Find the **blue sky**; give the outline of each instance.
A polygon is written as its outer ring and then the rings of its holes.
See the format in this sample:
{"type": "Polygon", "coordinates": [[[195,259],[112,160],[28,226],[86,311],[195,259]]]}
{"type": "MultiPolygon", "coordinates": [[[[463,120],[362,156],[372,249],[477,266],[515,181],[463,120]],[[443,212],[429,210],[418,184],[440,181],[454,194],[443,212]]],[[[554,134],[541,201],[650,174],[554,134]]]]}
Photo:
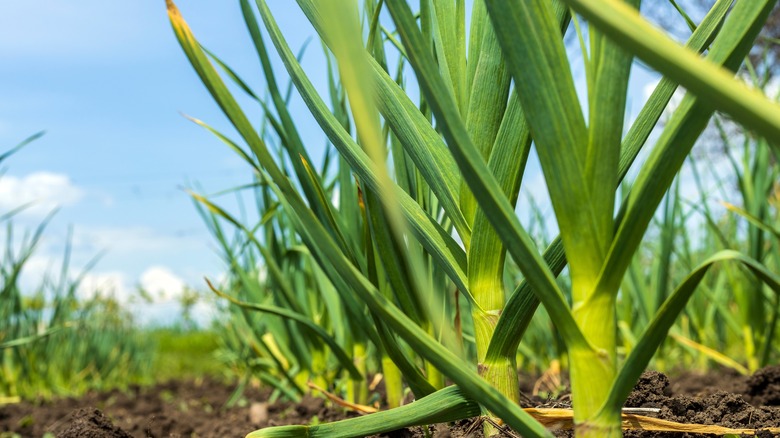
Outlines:
{"type": "MultiPolygon", "coordinates": [[[[229,134],[233,133],[197,78],[175,40],[166,15],[164,1],[32,0],[3,3],[0,25],[0,152],[8,149],[35,132],[46,130],[47,134],[4,163],[7,171],[0,180],[0,213],[30,200],[37,204],[16,219],[17,227],[35,227],[54,206],[61,206],[35,258],[29,263],[25,279],[31,285],[60,261],[69,225],[74,228],[73,265],[76,270],[101,251],[107,252],[85,281],[85,290],[103,289],[127,301],[137,300],[136,286],[143,285],[158,299],[156,305],[133,304],[142,319],[163,322],[176,310],[176,297],[185,283],[202,289],[204,276],[217,277],[223,268],[205,228],[182,187],[198,184],[207,194],[249,182],[251,176],[245,164],[206,131],[183,118],[180,112],[199,118],[229,134]]],[[[180,0],[177,4],[199,40],[241,74],[259,93],[263,92],[260,67],[245,28],[237,2],[197,2],[180,0]]],[[[270,1],[270,5],[293,48],[298,48],[315,33],[292,1],[270,1]]],[[[302,127],[305,143],[320,151],[324,140],[300,101],[294,99],[290,109],[302,127]]],[[[310,45],[302,63],[319,89],[325,90],[324,59],[318,42],[310,45]]],[[[644,101],[641,90],[652,77],[646,70],[635,69],[633,108],[644,101]]],[[[285,78],[281,65],[276,65],[279,78],[285,78]]],[[[537,171],[534,181],[542,183],[537,171]]]]}
{"type": "MultiPolygon", "coordinates": [[[[251,176],[244,164],[212,136],[183,117],[180,112],[202,119],[230,133],[228,126],[189,65],[175,39],[166,15],[164,0],[123,2],[40,0],[4,3],[0,24],[0,150],[7,150],[35,132],[45,130],[47,134],[4,163],[7,172],[0,181],[0,209],[4,211],[30,200],[36,204],[16,220],[18,229],[34,227],[55,205],[60,207],[35,258],[29,263],[26,278],[29,285],[60,260],[69,225],[74,226],[73,265],[76,269],[103,250],[107,252],[86,280],[88,288],[101,287],[129,300],[139,284],[175,295],[183,282],[201,288],[203,275],[217,276],[222,267],[213,249],[210,238],[182,187],[197,183],[210,193],[248,182],[251,176]]],[[[259,62],[254,54],[236,2],[196,2],[181,0],[178,5],[200,40],[262,91],[259,62]]],[[[280,2],[271,2],[281,27],[297,30],[289,35],[291,47],[300,47],[313,32],[297,9],[280,2]]],[[[147,311],[160,315],[168,315],[175,302],[163,299],[147,311]]],[[[322,66],[320,48],[314,44],[303,65],[322,66]]]]}

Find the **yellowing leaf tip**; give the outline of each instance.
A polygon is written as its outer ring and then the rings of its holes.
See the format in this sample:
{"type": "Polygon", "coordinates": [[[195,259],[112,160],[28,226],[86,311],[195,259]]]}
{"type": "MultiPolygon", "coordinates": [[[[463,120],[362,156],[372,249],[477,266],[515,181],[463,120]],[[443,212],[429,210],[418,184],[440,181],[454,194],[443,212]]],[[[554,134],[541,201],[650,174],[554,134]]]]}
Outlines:
{"type": "Polygon", "coordinates": [[[166,5],[169,17],[172,20],[183,20],[179,10],[173,1],[174,0],[166,0],[166,5]]]}

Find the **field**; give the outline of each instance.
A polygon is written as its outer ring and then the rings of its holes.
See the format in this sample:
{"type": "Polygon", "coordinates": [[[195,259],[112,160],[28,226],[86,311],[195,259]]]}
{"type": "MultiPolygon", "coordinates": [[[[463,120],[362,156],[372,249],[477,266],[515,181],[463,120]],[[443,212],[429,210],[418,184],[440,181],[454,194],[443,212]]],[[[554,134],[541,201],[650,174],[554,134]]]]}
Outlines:
{"type": "MultiPolygon", "coordinates": [[[[15,209],[2,215],[8,238],[0,296],[1,436],[234,436],[260,437],[461,436],[567,436],[586,437],[780,434],[780,219],[778,8],[775,0],[708,2],[697,23],[675,1],[673,10],[690,28],[675,40],[635,11],[638,1],[597,0],[461,1],[431,0],[412,5],[402,0],[348,2],[299,0],[297,4],[319,35],[327,65],[317,73],[302,69],[303,49],[295,54],[264,0],[238,2],[264,77],[248,80],[199,39],[173,1],[166,1],[173,34],[196,75],[230,124],[229,131],[187,117],[244,161],[249,184],[217,193],[187,192],[221,256],[225,275],[205,280],[201,292],[217,299],[217,317],[209,327],[195,327],[184,319],[170,328],[136,326],[131,315],[110,298],[78,299],[79,279],[63,275],[29,292],[17,280],[52,217],[20,239],[13,239],[15,209]],[[631,74],[640,64],[663,75],[635,114],[631,109],[631,74]],[[314,120],[325,145],[320,158],[305,140],[303,117],[314,120]],[[302,100],[308,114],[292,113],[292,97],[302,100]],[[225,198],[241,199],[235,210],[225,198]],[[325,91],[313,84],[324,77],[325,91]]],[[[0,157],[0,162],[19,152],[33,137],[0,157]]]]}
{"type": "MultiPolygon", "coordinates": [[[[356,413],[328,403],[323,397],[307,396],[297,404],[287,401],[267,402],[271,391],[249,387],[232,407],[225,407],[225,401],[231,399],[235,386],[210,378],[174,381],[149,387],[132,386],[129,390],[90,394],[76,399],[69,398],[41,405],[27,402],[7,407],[0,417],[0,429],[26,436],[44,436],[48,433],[61,437],[99,436],[108,438],[200,436],[241,436],[248,430],[272,426],[302,424],[312,425],[358,417],[356,413]]],[[[661,411],[652,417],[687,424],[706,424],[735,429],[751,429],[774,428],[780,421],[780,391],[780,368],[773,366],[750,378],[732,371],[718,370],[705,375],[689,373],[669,379],[655,371],[644,375],[626,403],[628,407],[656,407],[661,411]]],[[[460,437],[477,436],[480,424],[475,418],[452,423],[413,427],[374,436],[387,437],[460,437]]],[[[559,406],[567,403],[565,395],[556,399],[533,395],[523,402],[525,407],[559,406]]],[[[679,434],[631,431],[625,435],[635,437],[684,436],[679,434]]],[[[534,378],[524,374],[524,381],[529,384],[521,389],[525,394],[532,394],[534,378]]],[[[555,436],[571,436],[571,430],[560,429],[555,436]]],[[[688,438],[714,436],[707,434],[687,433],[688,438]]],[[[517,436],[506,430],[496,436],[511,437],[517,436]]],[[[763,436],[774,436],[766,429],[763,436]]]]}

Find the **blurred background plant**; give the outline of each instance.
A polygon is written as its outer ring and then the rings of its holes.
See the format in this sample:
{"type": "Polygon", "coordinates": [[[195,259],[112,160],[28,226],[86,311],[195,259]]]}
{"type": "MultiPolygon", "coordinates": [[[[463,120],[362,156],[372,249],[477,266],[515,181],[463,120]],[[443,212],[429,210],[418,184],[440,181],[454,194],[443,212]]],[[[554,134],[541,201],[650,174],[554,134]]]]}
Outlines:
{"type": "MultiPolygon", "coordinates": [[[[648,319],[688,271],[717,250],[735,249],[765,264],[772,272],[779,272],[777,187],[780,170],[778,166],[778,146],[742,127],[724,114],[716,112],[658,212],[651,229],[624,280],[619,317],[624,350],[629,351],[648,319]]],[[[747,375],[777,360],[777,322],[780,300],[750,272],[735,265],[724,265],[705,279],[671,332],[661,354],[657,354],[652,367],[664,371],[726,367],[747,375]]],[[[746,82],[776,101],[780,101],[779,58],[780,7],[775,6],[738,75],[746,82]]],[[[694,24],[690,16],[707,8],[709,1],[689,0],[675,3],[676,16],[671,16],[660,8],[646,7],[646,13],[675,35],[682,35],[691,31],[694,24]]]]}
{"type": "MultiPolygon", "coordinates": [[[[195,327],[185,313],[177,324],[169,327],[139,327],[130,313],[113,295],[111,290],[84,290],[82,280],[99,258],[95,258],[75,276],[70,264],[70,237],[66,243],[59,270],[55,273],[48,272],[30,287],[28,281],[23,281],[25,269],[34,256],[45,235],[47,226],[57,213],[53,211],[36,229],[19,231],[13,219],[31,205],[23,205],[1,214],[4,242],[0,265],[0,370],[0,402],[12,402],[21,399],[46,399],[56,396],[75,396],[90,390],[105,390],[175,378],[219,375],[224,371],[213,358],[218,343],[212,332],[195,327]]],[[[43,134],[38,133],[0,156],[0,164],[5,164],[6,159],[43,134]]],[[[193,291],[182,296],[191,302],[201,295],[193,291]]]]}

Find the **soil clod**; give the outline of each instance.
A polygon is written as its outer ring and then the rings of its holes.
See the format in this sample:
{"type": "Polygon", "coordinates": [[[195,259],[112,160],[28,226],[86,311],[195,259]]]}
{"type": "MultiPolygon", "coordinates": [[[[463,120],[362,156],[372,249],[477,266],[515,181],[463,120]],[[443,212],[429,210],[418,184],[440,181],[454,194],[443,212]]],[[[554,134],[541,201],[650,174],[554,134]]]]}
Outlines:
{"type": "Polygon", "coordinates": [[[129,434],[113,424],[99,409],[91,408],[82,408],[74,411],[71,415],[73,420],[64,431],[58,435],[62,438],[133,438],[129,434]]]}
{"type": "Polygon", "coordinates": [[[747,379],[748,392],[752,398],[753,405],[774,406],[780,406],[780,366],[772,366],[761,369],[747,379]]]}

